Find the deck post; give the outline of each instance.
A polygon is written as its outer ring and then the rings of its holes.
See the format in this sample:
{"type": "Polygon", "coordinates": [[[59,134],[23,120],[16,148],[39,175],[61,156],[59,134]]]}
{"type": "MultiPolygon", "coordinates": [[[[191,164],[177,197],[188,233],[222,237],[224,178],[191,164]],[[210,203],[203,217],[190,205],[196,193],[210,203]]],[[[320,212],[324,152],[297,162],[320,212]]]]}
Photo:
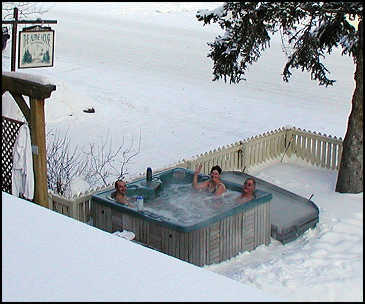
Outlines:
{"type": "Polygon", "coordinates": [[[47,208],[49,207],[48,199],[47,174],[46,151],[45,128],[44,101],[44,99],[30,97],[31,126],[31,132],[32,152],[34,173],[35,185],[34,201],[43,206],[47,208]]]}

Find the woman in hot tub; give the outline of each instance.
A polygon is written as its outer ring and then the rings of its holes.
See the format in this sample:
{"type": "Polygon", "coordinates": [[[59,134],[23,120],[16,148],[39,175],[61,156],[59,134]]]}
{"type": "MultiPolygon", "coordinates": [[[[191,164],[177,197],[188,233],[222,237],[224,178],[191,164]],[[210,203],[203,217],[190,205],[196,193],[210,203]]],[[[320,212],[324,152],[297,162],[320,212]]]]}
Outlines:
{"type": "Polygon", "coordinates": [[[194,189],[199,190],[205,190],[208,192],[212,193],[216,196],[219,196],[226,192],[226,188],[223,182],[221,181],[220,176],[222,169],[217,165],[212,167],[210,173],[210,179],[206,181],[199,183],[198,182],[198,175],[201,170],[202,166],[201,164],[196,167],[195,173],[194,171],[193,183],[192,185],[194,189]]]}

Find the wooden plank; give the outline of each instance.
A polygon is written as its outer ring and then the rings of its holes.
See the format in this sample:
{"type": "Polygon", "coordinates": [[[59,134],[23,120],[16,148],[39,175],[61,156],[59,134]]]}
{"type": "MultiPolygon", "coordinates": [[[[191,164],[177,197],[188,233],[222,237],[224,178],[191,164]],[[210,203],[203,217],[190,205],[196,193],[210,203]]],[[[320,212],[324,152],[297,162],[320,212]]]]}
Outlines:
{"type": "Polygon", "coordinates": [[[184,237],[185,243],[185,261],[188,261],[189,263],[189,258],[191,254],[191,249],[189,245],[189,243],[191,232],[187,232],[189,233],[185,233],[184,237]]]}
{"type": "Polygon", "coordinates": [[[304,136],[302,136],[301,147],[301,158],[304,159],[305,159],[306,152],[305,148],[306,150],[306,144],[307,138],[304,136]]]}
{"type": "Polygon", "coordinates": [[[326,161],[327,149],[327,145],[328,143],[324,141],[322,143],[322,154],[321,167],[325,168],[326,166],[326,161]]]}
{"type": "Polygon", "coordinates": [[[179,233],[179,258],[183,260],[185,260],[185,247],[184,234],[180,232],[179,233]]]}
{"type": "Polygon", "coordinates": [[[200,255],[200,243],[201,229],[194,231],[195,237],[194,241],[195,253],[195,258],[194,256],[195,261],[195,265],[201,266],[200,255]]]}
{"type": "Polygon", "coordinates": [[[149,245],[154,248],[158,250],[161,250],[162,245],[161,242],[161,230],[159,226],[154,223],[150,223],[150,241],[149,245]]]}
{"type": "Polygon", "coordinates": [[[339,144],[339,146],[337,158],[337,162],[336,169],[339,170],[342,156],[343,145],[341,144],[339,144]]]}
{"type": "Polygon", "coordinates": [[[245,216],[245,212],[242,212],[240,217],[239,224],[239,229],[240,233],[239,238],[239,248],[240,252],[244,250],[244,225],[245,216]]]}
{"type": "Polygon", "coordinates": [[[314,165],[316,160],[315,159],[316,152],[317,140],[314,138],[312,138],[312,147],[310,155],[311,159],[311,164],[314,165]]]}
{"type": "Polygon", "coordinates": [[[196,248],[195,250],[196,254],[195,258],[196,264],[196,265],[201,266],[201,253],[200,255],[201,248],[200,243],[201,245],[201,229],[195,231],[196,236],[194,245],[196,248]]]}
{"type": "Polygon", "coordinates": [[[327,157],[326,168],[329,169],[331,164],[332,144],[330,143],[328,143],[327,153],[327,157]]]}
{"type": "Polygon", "coordinates": [[[235,224],[234,226],[235,220],[235,215],[230,217],[230,227],[229,231],[230,245],[230,257],[234,256],[235,248],[235,224]]]}
{"type": "Polygon", "coordinates": [[[296,147],[297,153],[297,157],[301,157],[302,150],[301,149],[301,141],[302,137],[299,133],[297,136],[296,147]]]}
{"type": "Polygon", "coordinates": [[[142,225],[141,242],[142,242],[146,244],[148,244],[149,234],[149,223],[146,221],[142,221],[142,225]]]}
{"type": "Polygon", "coordinates": [[[111,208],[107,207],[109,208],[106,208],[105,212],[106,218],[106,231],[110,232],[111,234],[112,230],[112,213],[111,208]]]}
{"type": "Polygon", "coordinates": [[[172,256],[176,257],[176,253],[175,238],[175,234],[174,230],[170,229],[169,229],[168,233],[169,232],[168,236],[169,240],[168,241],[168,245],[169,251],[172,256]]]}
{"type": "Polygon", "coordinates": [[[206,265],[207,263],[207,248],[208,244],[207,239],[208,228],[206,226],[203,230],[202,228],[201,248],[201,261],[203,265],[206,265]]]}
{"type": "Polygon", "coordinates": [[[173,242],[174,246],[173,244],[174,256],[178,258],[179,258],[180,254],[179,256],[180,250],[180,232],[176,231],[173,231],[173,242]]]}
{"type": "Polygon", "coordinates": [[[189,254],[188,261],[191,263],[193,263],[194,251],[193,240],[194,234],[192,230],[189,234],[188,242],[189,248],[189,254]]]}
{"type": "Polygon", "coordinates": [[[226,234],[225,241],[225,252],[226,250],[225,259],[223,260],[227,260],[230,256],[230,225],[231,217],[228,217],[223,220],[225,223],[225,236],[226,234]]]}
{"type": "Polygon", "coordinates": [[[193,264],[196,264],[197,250],[196,241],[197,243],[196,235],[196,231],[192,231],[191,234],[191,245],[192,249],[191,260],[193,264]]]}
{"type": "Polygon", "coordinates": [[[169,233],[167,229],[166,228],[161,226],[160,228],[161,232],[161,251],[168,254],[168,244],[169,236],[168,238],[169,233]]]}
{"type": "Polygon", "coordinates": [[[266,234],[265,245],[269,245],[271,240],[271,202],[269,202],[265,204],[266,208],[266,234]]]}
{"type": "Polygon", "coordinates": [[[255,212],[256,218],[257,226],[255,227],[256,241],[255,245],[258,246],[260,244],[261,240],[261,228],[260,213],[260,205],[259,205],[255,208],[255,212]]]}
{"type": "Polygon", "coordinates": [[[259,204],[259,212],[260,210],[259,218],[260,236],[260,245],[264,243],[265,235],[265,227],[264,216],[265,212],[264,208],[265,204],[261,204],[260,206],[259,204]]]}
{"type": "Polygon", "coordinates": [[[320,166],[321,162],[322,144],[321,140],[317,139],[317,148],[315,157],[315,161],[316,159],[315,164],[318,166],[320,166]]]}
{"type": "Polygon", "coordinates": [[[231,256],[235,256],[237,253],[237,233],[238,235],[237,227],[238,215],[240,214],[236,214],[232,216],[232,233],[231,237],[232,243],[231,252],[231,256]]]}
{"type": "Polygon", "coordinates": [[[14,74],[14,77],[9,75],[4,75],[3,73],[2,78],[2,86],[3,90],[5,90],[17,95],[23,95],[39,99],[45,99],[51,96],[52,91],[56,90],[56,86],[52,84],[48,84],[46,85],[35,82],[29,80],[18,78],[14,74]]]}
{"type": "Polygon", "coordinates": [[[220,244],[219,237],[220,239],[219,233],[220,233],[219,229],[220,225],[219,222],[210,226],[209,229],[210,236],[209,237],[209,252],[208,250],[209,258],[209,264],[217,263],[219,259],[220,251],[220,244]]]}
{"type": "Polygon", "coordinates": [[[227,237],[226,232],[225,226],[226,222],[224,221],[220,221],[221,225],[220,226],[221,232],[221,236],[219,240],[221,245],[221,249],[219,261],[222,261],[226,259],[226,246],[225,241],[227,237]]]}
{"type": "Polygon", "coordinates": [[[331,169],[335,170],[336,169],[336,165],[337,155],[336,156],[338,145],[334,143],[331,145],[333,146],[331,158],[331,169]]]}
{"type": "Polygon", "coordinates": [[[223,220],[225,223],[225,258],[224,260],[227,260],[230,256],[230,250],[231,246],[230,241],[230,222],[232,217],[227,217],[223,220]]]}
{"type": "Polygon", "coordinates": [[[27,104],[22,95],[17,95],[16,93],[9,91],[9,92],[12,96],[25,117],[26,121],[30,123],[31,121],[31,116],[30,109],[27,104]]]}
{"type": "Polygon", "coordinates": [[[255,247],[258,241],[258,233],[257,229],[258,227],[258,223],[257,208],[253,208],[254,220],[254,239],[255,247]]]}

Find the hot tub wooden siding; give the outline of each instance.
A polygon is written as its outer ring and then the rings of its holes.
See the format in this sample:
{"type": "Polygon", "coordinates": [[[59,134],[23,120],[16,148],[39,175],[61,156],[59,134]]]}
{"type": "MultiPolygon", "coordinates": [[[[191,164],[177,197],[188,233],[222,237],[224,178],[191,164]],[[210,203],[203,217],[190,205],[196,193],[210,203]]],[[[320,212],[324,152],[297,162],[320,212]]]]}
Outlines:
{"type": "Polygon", "coordinates": [[[200,266],[207,265],[224,261],[244,251],[250,251],[262,244],[268,245],[270,242],[271,228],[270,211],[270,201],[255,205],[251,208],[245,209],[238,213],[218,221],[200,229],[195,230],[188,232],[182,232],[164,226],[156,222],[148,221],[130,214],[126,214],[93,200],[93,216],[94,226],[101,229],[109,232],[113,232],[123,230],[133,231],[136,235],[134,240],[162,252],[193,264],[200,266]]]}

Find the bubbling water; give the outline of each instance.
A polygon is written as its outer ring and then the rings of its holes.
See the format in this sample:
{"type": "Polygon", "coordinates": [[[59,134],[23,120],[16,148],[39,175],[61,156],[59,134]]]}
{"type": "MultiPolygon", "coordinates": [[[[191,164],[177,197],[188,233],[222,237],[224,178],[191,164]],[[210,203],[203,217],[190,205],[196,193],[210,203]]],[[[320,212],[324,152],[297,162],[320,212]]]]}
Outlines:
{"type": "Polygon", "coordinates": [[[174,222],[178,224],[195,224],[208,219],[214,216],[218,215],[241,204],[234,201],[239,196],[239,192],[227,189],[227,191],[221,196],[217,197],[210,193],[204,191],[199,192],[192,188],[192,184],[169,184],[171,185],[166,185],[157,198],[151,200],[144,204],[144,210],[150,213],[159,215],[161,217],[171,222],[174,222]]]}

